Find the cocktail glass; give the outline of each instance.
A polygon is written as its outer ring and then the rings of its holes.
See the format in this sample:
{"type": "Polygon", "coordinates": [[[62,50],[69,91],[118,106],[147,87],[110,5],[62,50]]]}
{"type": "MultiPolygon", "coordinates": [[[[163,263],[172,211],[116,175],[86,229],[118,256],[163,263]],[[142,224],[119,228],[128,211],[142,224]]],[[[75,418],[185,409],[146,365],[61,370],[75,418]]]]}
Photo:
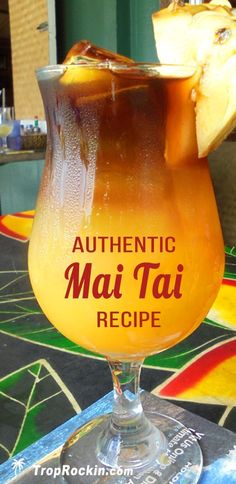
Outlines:
{"type": "MultiPolygon", "coordinates": [[[[192,434],[173,418],[155,413],[144,414],[139,389],[139,375],[142,362],[145,357],[175,345],[197,328],[213,303],[221,282],[224,262],[222,236],[207,161],[197,157],[194,108],[190,94],[194,76],[193,67],[138,64],[127,65],[111,61],[101,61],[48,67],[38,70],[37,75],[44,103],[48,126],[47,154],[29,249],[29,272],[35,295],[44,313],[60,332],[74,342],[90,350],[103,354],[108,360],[114,384],[113,414],[95,420],[78,430],[65,445],[60,461],[78,469],[87,464],[102,466],[107,474],[99,477],[86,476],[86,483],[105,482],[114,483],[179,482],[178,475],[187,483],[197,483],[201,471],[202,459],[199,445],[192,438],[190,446],[173,458],[172,451],[192,434]],[[135,481],[120,473],[124,468],[132,471],[135,481]],[[115,471],[113,477],[108,469],[115,471]]],[[[85,477],[65,476],[66,482],[85,482],[85,477]]]]}
{"type": "Polygon", "coordinates": [[[0,137],[2,140],[2,144],[0,147],[0,153],[3,154],[8,150],[7,143],[7,136],[12,132],[14,123],[14,109],[11,107],[0,107],[0,137]]]}

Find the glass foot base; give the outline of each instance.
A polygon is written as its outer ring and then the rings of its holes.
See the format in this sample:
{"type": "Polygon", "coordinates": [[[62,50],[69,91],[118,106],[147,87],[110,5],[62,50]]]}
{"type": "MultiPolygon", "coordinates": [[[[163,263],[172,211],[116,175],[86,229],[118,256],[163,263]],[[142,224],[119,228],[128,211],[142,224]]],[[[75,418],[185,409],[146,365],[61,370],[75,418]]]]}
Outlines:
{"type": "MultiPolygon", "coordinates": [[[[150,464],[143,469],[128,467],[125,468],[104,466],[97,457],[97,442],[99,442],[99,437],[106,427],[110,416],[99,417],[86,424],[73,434],[63,447],[60,460],[61,462],[63,479],[65,483],[89,484],[185,484],[196,484],[199,480],[202,468],[202,454],[196,438],[190,431],[179,422],[172,418],[164,415],[144,412],[147,417],[165,436],[167,443],[167,449],[160,448],[160,452],[150,464]]],[[[127,454],[127,462],[130,457],[127,454]]]]}

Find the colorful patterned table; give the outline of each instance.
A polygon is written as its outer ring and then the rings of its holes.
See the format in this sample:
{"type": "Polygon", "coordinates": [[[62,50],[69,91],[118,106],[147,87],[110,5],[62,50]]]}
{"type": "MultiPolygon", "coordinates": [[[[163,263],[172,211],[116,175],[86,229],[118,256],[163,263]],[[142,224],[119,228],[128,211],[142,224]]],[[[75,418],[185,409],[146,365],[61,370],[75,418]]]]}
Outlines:
{"type": "MultiPolygon", "coordinates": [[[[27,271],[27,241],[29,237],[33,219],[33,212],[24,212],[0,217],[0,351],[1,356],[0,377],[0,399],[1,403],[0,424],[0,458],[2,462],[18,453],[100,398],[111,389],[111,380],[107,364],[101,356],[93,354],[65,339],[47,320],[38,306],[31,289],[27,271]]],[[[142,374],[141,385],[144,389],[231,430],[236,431],[236,310],[235,306],[236,286],[236,249],[226,247],[226,272],[217,300],[205,320],[195,333],[172,349],[146,359],[142,374]]]]}

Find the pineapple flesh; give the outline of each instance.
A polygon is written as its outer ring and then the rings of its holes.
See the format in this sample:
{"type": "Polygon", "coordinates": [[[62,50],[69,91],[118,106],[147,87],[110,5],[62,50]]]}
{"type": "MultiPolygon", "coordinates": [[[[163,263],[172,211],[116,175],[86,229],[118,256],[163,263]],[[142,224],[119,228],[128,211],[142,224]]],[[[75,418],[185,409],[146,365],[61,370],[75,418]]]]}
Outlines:
{"type": "Polygon", "coordinates": [[[204,157],[210,152],[218,147],[224,139],[236,125],[236,17],[229,2],[225,0],[214,0],[209,3],[197,5],[185,4],[181,2],[173,2],[166,8],[153,14],[153,23],[158,59],[165,64],[179,64],[196,66],[198,74],[195,84],[192,88],[191,95],[195,104],[196,120],[196,131],[199,157],[204,157]]]}

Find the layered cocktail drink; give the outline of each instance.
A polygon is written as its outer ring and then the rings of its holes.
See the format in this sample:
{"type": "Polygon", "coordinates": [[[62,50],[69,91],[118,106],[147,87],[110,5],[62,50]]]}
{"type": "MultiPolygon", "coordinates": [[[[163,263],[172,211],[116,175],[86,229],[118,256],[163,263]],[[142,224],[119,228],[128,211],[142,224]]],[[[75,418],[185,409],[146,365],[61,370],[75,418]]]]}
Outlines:
{"type": "MultiPolygon", "coordinates": [[[[83,42],[71,49],[64,64],[40,69],[37,74],[46,112],[48,127],[47,158],[39,195],[29,252],[29,268],[33,289],[40,305],[48,318],[62,334],[83,347],[102,354],[108,359],[114,382],[114,398],[112,414],[89,423],[73,435],[64,446],[60,462],[79,467],[91,461],[108,469],[131,468],[135,477],[128,484],[154,482],[162,484],[178,481],[183,468],[185,484],[193,484],[198,481],[202,466],[201,452],[195,440],[175,460],[171,459],[171,442],[178,442],[190,432],[172,418],[154,413],[147,416],[143,413],[138,386],[140,368],[144,357],[173,346],[197,328],[213,303],[222,280],[224,261],[223,241],[206,156],[210,149],[218,145],[236,120],[227,100],[233,88],[227,75],[219,103],[221,114],[225,108],[222,127],[214,117],[214,67],[231,57],[231,50],[223,44],[234,37],[228,27],[220,28],[221,22],[235,26],[229,8],[210,4],[191,6],[175,3],[154,17],[154,28],[160,57],[163,61],[174,52],[172,64],[136,64],[130,60],[83,42]],[[206,28],[206,19],[211,31],[201,49],[197,50],[196,35],[206,28]],[[190,48],[181,29],[183,24],[188,28],[192,43],[190,48]],[[174,62],[176,51],[184,62],[174,62]],[[197,23],[192,32],[190,20],[197,23]]],[[[86,479],[88,483],[126,484],[126,478],[106,475],[105,480],[86,479]]],[[[85,482],[71,477],[68,482],[85,482]]]]}
{"type": "Polygon", "coordinates": [[[29,259],[30,275],[35,294],[45,314],[65,336],[88,349],[119,359],[140,358],[172,346],[191,332],[203,319],[215,298],[221,281],[223,268],[223,241],[206,159],[198,159],[196,141],[193,104],[188,96],[193,78],[193,69],[186,67],[125,65],[104,62],[97,65],[89,64],[52,68],[39,72],[40,85],[45,103],[50,137],[45,168],[30,247],[29,259]]]}

